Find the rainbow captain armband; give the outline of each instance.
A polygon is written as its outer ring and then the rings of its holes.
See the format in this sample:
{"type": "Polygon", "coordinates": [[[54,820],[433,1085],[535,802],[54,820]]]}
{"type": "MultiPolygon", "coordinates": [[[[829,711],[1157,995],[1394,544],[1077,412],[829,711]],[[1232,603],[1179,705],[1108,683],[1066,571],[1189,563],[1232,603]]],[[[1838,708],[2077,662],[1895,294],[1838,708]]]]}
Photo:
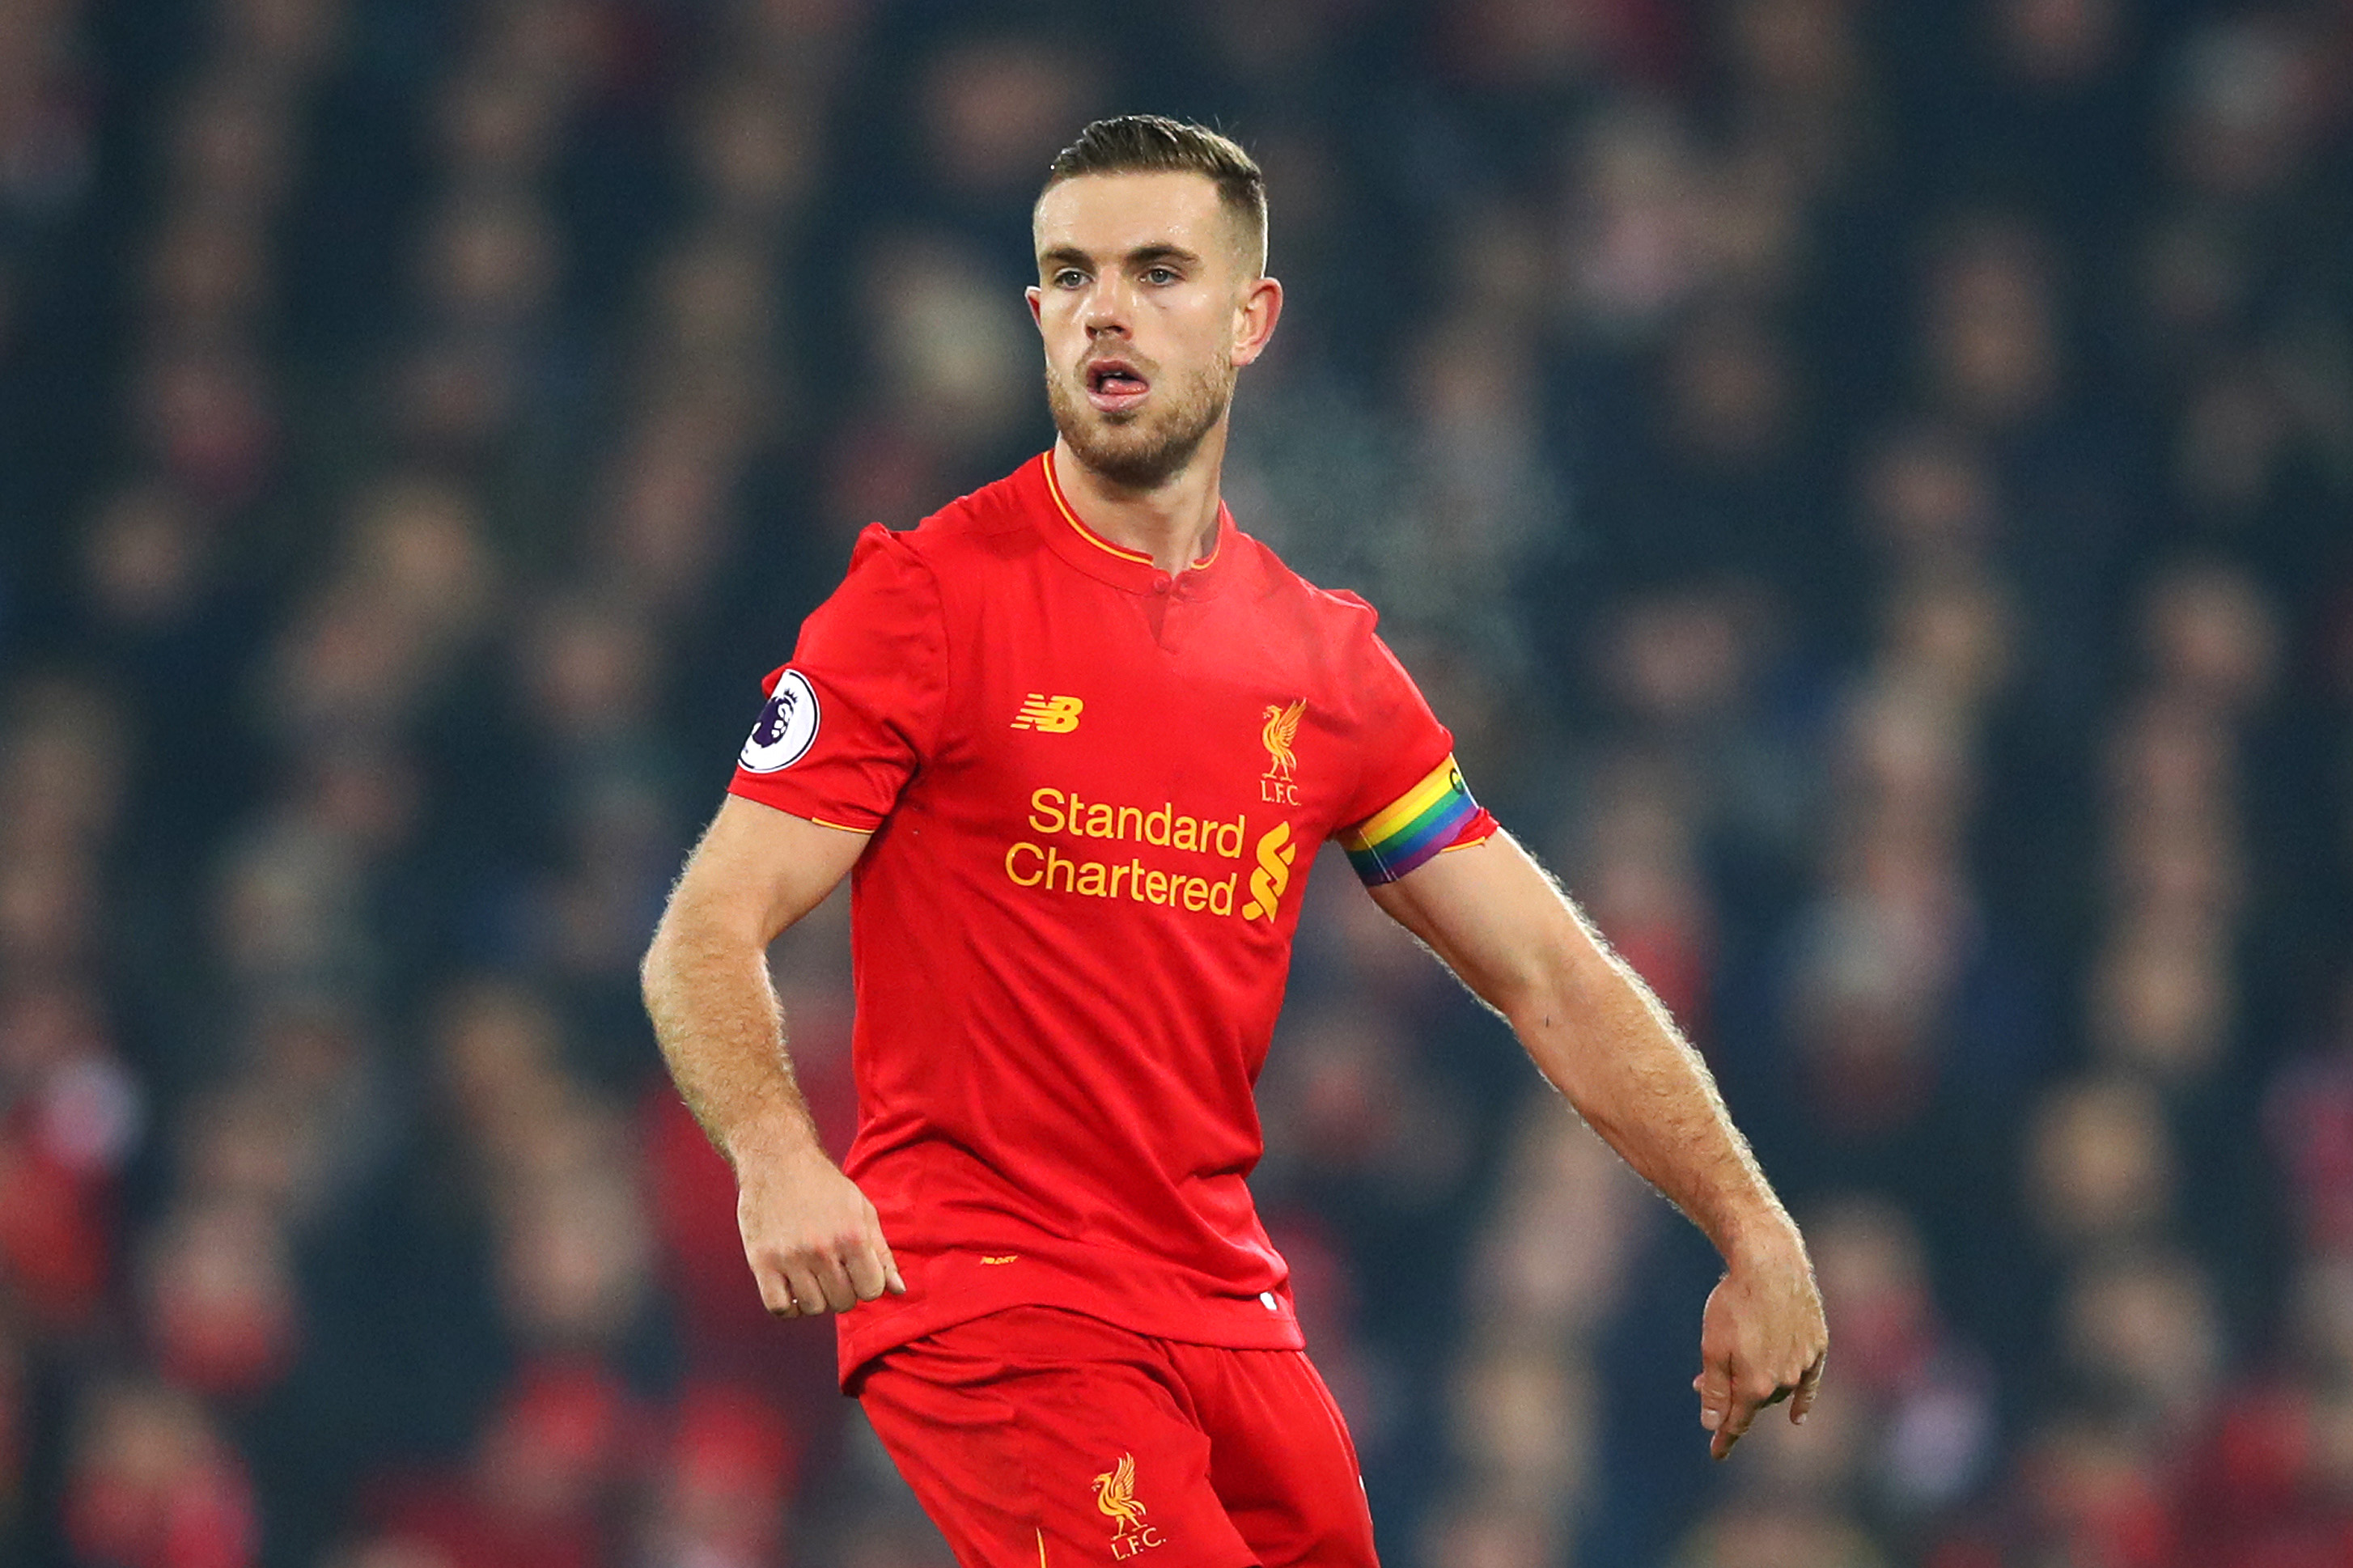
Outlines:
{"type": "Polygon", "coordinates": [[[1448,848],[1485,839],[1497,829],[1493,819],[1472,796],[1451,755],[1392,805],[1337,837],[1361,880],[1369,887],[1395,881],[1448,848]]]}

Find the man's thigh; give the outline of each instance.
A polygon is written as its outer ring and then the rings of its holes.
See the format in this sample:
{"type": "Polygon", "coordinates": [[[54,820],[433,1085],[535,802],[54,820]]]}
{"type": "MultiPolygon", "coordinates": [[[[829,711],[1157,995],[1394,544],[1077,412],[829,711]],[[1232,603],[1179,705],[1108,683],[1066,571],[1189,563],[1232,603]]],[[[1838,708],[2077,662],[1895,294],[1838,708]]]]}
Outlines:
{"type": "Polygon", "coordinates": [[[1345,1433],[1304,1357],[1169,1345],[1073,1312],[1027,1307],[989,1315],[884,1354],[863,1373],[857,1391],[878,1436],[966,1568],[1074,1568],[1080,1564],[1132,1563],[1150,1568],[1373,1568],[1369,1524],[1345,1433]],[[1285,1362],[1282,1376],[1257,1376],[1251,1360],[1285,1362]],[[1235,1419],[1270,1424],[1261,1431],[1220,1430],[1235,1419]],[[1303,1463],[1280,1458],[1288,1447],[1314,1457],[1303,1463]]]}
{"type": "Polygon", "coordinates": [[[1356,1449],[1335,1401],[1305,1353],[1289,1351],[1238,1351],[1174,1343],[1168,1349],[1212,1436],[1211,1482],[1227,1512],[1264,1568],[1374,1568],[1376,1562],[1371,1522],[1356,1449]]]}

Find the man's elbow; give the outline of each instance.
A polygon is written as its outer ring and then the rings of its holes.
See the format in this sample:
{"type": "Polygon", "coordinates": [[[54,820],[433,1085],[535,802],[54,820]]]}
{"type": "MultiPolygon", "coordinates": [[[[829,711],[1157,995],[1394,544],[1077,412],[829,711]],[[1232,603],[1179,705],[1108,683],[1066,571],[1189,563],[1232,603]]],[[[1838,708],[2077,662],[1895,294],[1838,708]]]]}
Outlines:
{"type": "Polygon", "coordinates": [[[712,913],[694,895],[691,883],[682,881],[674,891],[657,924],[638,966],[641,994],[650,1009],[656,1005],[659,995],[670,987],[676,975],[696,952],[709,950],[715,935],[712,913]]]}
{"type": "Polygon", "coordinates": [[[673,917],[673,910],[667,910],[658,922],[638,965],[639,994],[649,1011],[655,1007],[674,967],[678,937],[673,917]]]}
{"type": "Polygon", "coordinates": [[[678,885],[656,926],[639,966],[640,987],[650,1005],[657,991],[670,985],[681,972],[715,962],[729,964],[760,962],[772,937],[761,925],[757,910],[709,882],[698,883],[691,873],[678,885]]]}
{"type": "Polygon", "coordinates": [[[1581,931],[1573,930],[1548,933],[1514,955],[1514,962],[1487,977],[1481,994],[1518,1029],[1549,1026],[1563,1018],[1583,1015],[1591,1009],[1601,990],[1616,978],[1610,965],[1581,931]]]}

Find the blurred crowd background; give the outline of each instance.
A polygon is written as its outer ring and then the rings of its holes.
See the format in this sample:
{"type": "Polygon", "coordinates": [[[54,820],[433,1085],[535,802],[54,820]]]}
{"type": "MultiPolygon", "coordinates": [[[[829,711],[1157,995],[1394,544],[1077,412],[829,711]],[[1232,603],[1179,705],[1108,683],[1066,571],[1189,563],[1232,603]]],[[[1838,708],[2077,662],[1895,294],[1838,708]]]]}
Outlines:
{"type": "MultiPolygon", "coordinates": [[[[1312,577],[1374,598],[1491,806],[1550,860],[1692,1031],[1813,1241],[1835,1342],[1820,1405],[1711,1468],[1688,1384],[1713,1255],[1546,1092],[1512,1043],[1325,861],[1261,1097],[1271,1150],[1255,1184],[1361,1448],[1386,1561],[1404,1568],[2338,1568],[2353,1560],[2353,10],[2215,0],[1212,0],[1157,8],[885,0],[12,0],[0,6],[0,1560],[47,1568],[937,1568],[949,1561],[831,1380],[830,1325],[765,1320],[735,1250],[729,1181],[660,1079],[633,974],[669,878],[721,792],[760,690],[871,518],[903,527],[1050,440],[1025,312],[1029,205],[1050,156],[1090,117],[1139,108],[1216,121],[1263,159],[1290,309],[1273,354],[1244,377],[1227,485],[1236,516],[1312,577]]],[[[846,916],[838,899],[776,949],[803,1079],[837,1147],[849,1126],[846,916]]]]}

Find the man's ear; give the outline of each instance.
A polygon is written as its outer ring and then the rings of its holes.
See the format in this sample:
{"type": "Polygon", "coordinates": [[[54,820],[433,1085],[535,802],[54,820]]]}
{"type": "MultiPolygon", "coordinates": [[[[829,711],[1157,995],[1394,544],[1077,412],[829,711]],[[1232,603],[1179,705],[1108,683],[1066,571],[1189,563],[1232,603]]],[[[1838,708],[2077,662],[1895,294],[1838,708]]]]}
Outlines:
{"type": "Polygon", "coordinates": [[[1041,304],[1042,300],[1042,292],[1039,287],[1031,286],[1024,289],[1024,297],[1034,323],[1038,324],[1042,331],[1041,304]]]}
{"type": "Polygon", "coordinates": [[[1280,280],[1262,274],[1247,284],[1236,310],[1236,329],[1232,363],[1239,367],[1254,362],[1262,353],[1272,335],[1282,311],[1284,295],[1280,280]]]}

